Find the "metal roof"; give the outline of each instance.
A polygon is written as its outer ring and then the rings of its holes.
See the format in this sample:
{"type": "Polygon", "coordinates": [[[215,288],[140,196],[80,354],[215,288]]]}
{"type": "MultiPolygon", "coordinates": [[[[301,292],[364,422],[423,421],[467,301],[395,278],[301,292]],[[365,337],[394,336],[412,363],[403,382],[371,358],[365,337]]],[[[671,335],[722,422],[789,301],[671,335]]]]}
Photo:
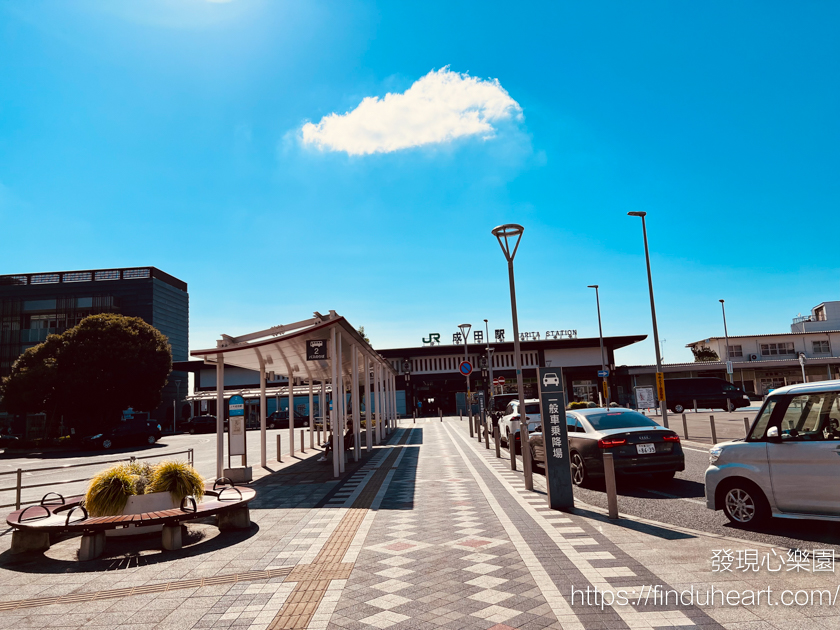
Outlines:
{"type": "MultiPolygon", "coordinates": [[[[728,337],[730,341],[734,339],[752,338],[767,337],[792,336],[813,335],[823,335],[829,333],[840,333],[840,330],[827,330],[825,331],[786,332],[780,333],[757,334],[749,335],[729,335],[728,337]]],[[[691,347],[699,343],[705,343],[712,340],[725,341],[725,337],[722,336],[718,337],[712,337],[689,343],[684,347],[691,347]]]]}

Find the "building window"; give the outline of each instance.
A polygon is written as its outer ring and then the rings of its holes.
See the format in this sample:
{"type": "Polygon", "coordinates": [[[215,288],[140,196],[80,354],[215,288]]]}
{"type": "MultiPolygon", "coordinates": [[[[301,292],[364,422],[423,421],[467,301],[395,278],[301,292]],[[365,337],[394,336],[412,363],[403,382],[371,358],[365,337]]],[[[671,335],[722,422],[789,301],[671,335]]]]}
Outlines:
{"type": "Polygon", "coordinates": [[[740,345],[729,346],[729,356],[733,358],[738,357],[743,357],[742,346],[740,345]]]}
{"type": "Polygon", "coordinates": [[[150,269],[127,269],[123,271],[123,279],[137,279],[150,278],[150,269]]]}
{"type": "Polygon", "coordinates": [[[761,354],[764,356],[795,355],[793,342],[785,342],[781,343],[761,344],[761,354]]]}
{"type": "Polygon", "coordinates": [[[104,270],[100,271],[96,271],[94,276],[95,281],[120,280],[120,274],[119,270],[104,270]]]}
{"type": "Polygon", "coordinates": [[[813,353],[816,354],[830,354],[830,345],[828,340],[819,340],[817,341],[812,341],[813,353]]]}

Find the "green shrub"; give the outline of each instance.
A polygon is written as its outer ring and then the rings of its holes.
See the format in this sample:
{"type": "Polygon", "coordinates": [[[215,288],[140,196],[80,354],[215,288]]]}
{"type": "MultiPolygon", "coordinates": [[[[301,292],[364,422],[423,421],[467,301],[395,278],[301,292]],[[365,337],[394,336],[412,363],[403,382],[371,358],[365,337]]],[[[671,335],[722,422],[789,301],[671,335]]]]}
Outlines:
{"type": "Polygon", "coordinates": [[[582,401],[576,401],[569,403],[568,408],[568,409],[572,410],[577,409],[587,408],[587,403],[582,401]]]}
{"type": "Polygon", "coordinates": [[[121,514],[125,506],[129,496],[136,494],[135,489],[137,475],[133,473],[130,467],[124,464],[118,464],[99,473],[93,477],[87,491],[84,504],[90,516],[108,516],[121,514]]]}
{"type": "Polygon", "coordinates": [[[176,502],[180,502],[184,497],[192,495],[198,502],[204,495],[204,481],[194,468],[185,462],[175,461],[164,461],[154,467],[150,482],[145,489],[145,493],[162,492],[169,492],[176,502]]]}

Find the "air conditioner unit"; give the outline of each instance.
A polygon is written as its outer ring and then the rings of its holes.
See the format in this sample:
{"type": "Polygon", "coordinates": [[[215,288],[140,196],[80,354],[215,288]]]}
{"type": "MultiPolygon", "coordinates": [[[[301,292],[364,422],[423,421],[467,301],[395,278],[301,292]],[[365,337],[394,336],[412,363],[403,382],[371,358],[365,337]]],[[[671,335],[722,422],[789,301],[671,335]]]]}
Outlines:
{"type": "Polygon", "coordinates": [[[758,358],[759,357],[755,354],[751,354],[750,356],[750,360],[753,361],[757,360],[758,358]]]}

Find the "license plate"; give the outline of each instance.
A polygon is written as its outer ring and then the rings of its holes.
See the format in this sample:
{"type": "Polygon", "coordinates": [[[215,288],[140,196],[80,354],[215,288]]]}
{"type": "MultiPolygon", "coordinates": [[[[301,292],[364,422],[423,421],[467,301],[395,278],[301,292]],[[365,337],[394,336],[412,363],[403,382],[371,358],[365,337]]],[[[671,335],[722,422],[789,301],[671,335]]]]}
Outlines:
{"type": "Polygon", "coordinates": [[[656,452],[655,444],[649,443],[642,444],[636,444],[637,454],[652,454],[656,452]]]}

